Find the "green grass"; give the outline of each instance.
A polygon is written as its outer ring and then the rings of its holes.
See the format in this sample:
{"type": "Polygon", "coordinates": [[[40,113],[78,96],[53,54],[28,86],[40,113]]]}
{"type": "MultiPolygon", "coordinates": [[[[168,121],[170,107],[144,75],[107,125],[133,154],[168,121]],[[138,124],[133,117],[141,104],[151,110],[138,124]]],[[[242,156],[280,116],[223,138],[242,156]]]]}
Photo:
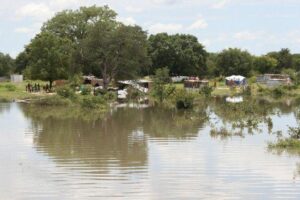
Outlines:
{"type": "Polygon", "coordinates": [[[21,100],[37,98],[41,96],[42,95],[38,94],[30,93],[26,92],[26,86],[29,82],[32,83],[38,83],[41,85],[45,85],[46,83],[47,82],[39,81],[25,81],[22,83],[18,83],[12,84],[14,83],[6,82],[0,83],[0,102],[10,102],[14,100],[21,100]]]}

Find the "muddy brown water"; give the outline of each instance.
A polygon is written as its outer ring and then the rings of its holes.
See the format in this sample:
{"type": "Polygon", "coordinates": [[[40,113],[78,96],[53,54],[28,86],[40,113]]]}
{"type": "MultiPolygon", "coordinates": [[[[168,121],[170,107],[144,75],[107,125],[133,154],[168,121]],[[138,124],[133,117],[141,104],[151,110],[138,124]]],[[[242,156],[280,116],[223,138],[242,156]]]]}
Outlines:
{"type": "Polygon", "coordinates": [[[101,118],[85,117],[63,108],[46,108],[36,107],[14,103],[0,105],[0,199],[300,199],[300,178],[299,173],[300,154],[276,153],[268,151],[266,143],[277,140],[274,132],[281,131],[285,134],[289,126],[297,126],[299,119],[298,113],[299,107],[298,103],[285,102],[272,105],[263,101],[255,102],[253,107],[239,107],[235,107],[220,100],[210,104],[204,104],[186,112],[157,108],[133,107],[115,108],[101,118]],[[243,136],[219,137],[211,137],[210,129],[224,127],[231,131],[235,131],[236,123],[252,120],[261,119],[256,127],[245,127],[239,131],[243,136]],[[273,121],[272,128],[263,121],[267,117],[273,121]]]}

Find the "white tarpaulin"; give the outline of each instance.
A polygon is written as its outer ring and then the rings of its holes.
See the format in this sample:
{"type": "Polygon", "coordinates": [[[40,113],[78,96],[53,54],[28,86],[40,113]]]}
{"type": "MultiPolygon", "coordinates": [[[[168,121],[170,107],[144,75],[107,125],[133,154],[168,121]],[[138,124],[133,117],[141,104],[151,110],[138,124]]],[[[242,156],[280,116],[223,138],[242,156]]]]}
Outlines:
{"type": "Polygon", "coordinates": [[[246,78],[242,76],[238,75],[232,75],[234,76],[226,77],[226,80],[231,81],[237,81],[241,82],[245,80],[246,78]]]}

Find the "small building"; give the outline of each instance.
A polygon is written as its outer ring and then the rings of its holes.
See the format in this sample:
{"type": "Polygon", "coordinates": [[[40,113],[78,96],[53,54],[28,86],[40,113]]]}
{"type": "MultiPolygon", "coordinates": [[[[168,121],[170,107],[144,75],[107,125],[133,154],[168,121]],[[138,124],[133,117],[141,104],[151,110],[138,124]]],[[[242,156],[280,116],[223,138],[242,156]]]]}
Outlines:
{"type": "Polygon", "coordinates": [[[264,84],[270,87],[274,87],[282,85],[288,85],[292,84],[292,82],[290,78],[290,76],[283,74],[265,74],[257,77],[257,83],[264,84]]]}
{"type": "Polygon", "coordinates": [[[209,81],[207,80],[201,80],[197,77],[191,77],[187,79],[184,82],[184,88],[189,89],[199,89],[205,86],[208,86],[209,85],[209,81]]]}
{"type": "Polygon", "coordinates": [[[0,82],[6,82],[10,80],[6,77],[0,77],[0,82]]]}
{"type": "Polygon", "coordinates": [[[11,78],[11,82],[14,83],[22,83],[23,81],[23,75],[12,74],[10,77],[11,78]]]}
{"type": "Polygon", "coordinates": [[[231,75],[233,76],[226,77],[225,80],[226,82],[225,83],[227,86],[234,87],[246,86],[247,85],[247,81],[245,77],[238,75],[231,75]]]}
{"type": "Polygon", "coordinates": [[[92,75],[88,75],[90,76],[83,76],[83,83],[87,85],[88,84],[89,84],[95,87],[103,86],[103,79],[100,79],[92,75]]]}

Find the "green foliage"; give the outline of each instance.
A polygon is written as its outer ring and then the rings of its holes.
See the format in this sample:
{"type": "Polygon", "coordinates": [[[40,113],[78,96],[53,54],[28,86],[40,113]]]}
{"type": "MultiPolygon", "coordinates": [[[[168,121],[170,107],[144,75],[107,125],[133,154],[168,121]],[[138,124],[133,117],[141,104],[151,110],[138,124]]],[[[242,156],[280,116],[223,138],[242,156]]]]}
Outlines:
{"type": "Polygon", "coordinates": [[[175,86],[169,84],[171,81],[169,74],[169,69],[167,68],[163,68],[161,69],[157,69],[154,78],[153,76],[153,81],[152,96],[160,103],[164,103],[162,102],[175,92],[175,86]]]}
{"type": "Polygon", "coordinates": [[[289,127],[289,132],[290,138],[299,140],[300,138],[300,127],[294,127],[296,128],[289,127]]]}
{"type": "Polygon", "coordinates": [[[166,33],[160,33],[156,35],[151,35],[149,38],[149,54],[152,60],[152,65],[149,71],[150,74],[154,74],[157,68],[168,66],[171,75],[184,75],[186,76],[197,75],[203,76],[207,72],[206,65],[207,53],[205,50],[203,45],[199,43],[197,37],[190,35],[179,34],[173,35],[169,35],[166,33]]]}
{"type": "Polygon", "coordinates": [[[108,91],[110,92],[106,92],[103,97],[106,101],[108,101],[112,102],[117,100],[117,96],[116,92],[108,91]]]}
{"type": "Polygon", "coordinates": [[[73,98],[75,97],[75,93],[73,89],[71,87],[67,86],[64,86],[56,88],[56,91],[59,96],[66,98],[73,98]]]}
{"type": "Polygon", "coordinates": [[[144,94],[140,91],[134,88],[129,86],[128,88],[127,86],[127,94],[128,92],[127,99],[130,100],[138,100],[146,95],[144,94]]]}
{"type": "Polygon", "coordinates": [[[272,88],[271,92],[274,97],[277,98],[281,97],[286,93],[284,89],[282,88],[284,87],[277,87],[273,89],[272,88]]]}
{"type": "Polygon", "coordinates": [[[60,38],[55,35],[50,33],[46,33],[42,32],[43,33],[37,35],[31,42],[29,46],[26,47],[26,51],[28,52],[29,66],[28,68],[30,77],[32,79],[38,79],[48,81],[50,81],[50,87],[53,81],[59,79],[65,79],[68,77],[68,73],[70,57],[70,49],[72,49],[71,44],[69,40],[60,38]]]}
{"type": "Polygon", "coordinates": [[[253,64],[252,57],[247,51],[243,51],[239,49],[234,48],[236,49],[229,48],[229,49],[224,50],[218,55],[217,60],[217,66],[221,74],[226,76],[231,75],[239,75],[248,76],[250,73],[252,69],[253,64]]]}
{"type": "Polygon", "coordinates": [[[139,26],[128,26],[115,22],[106,22],[100,21],[87,31],[87,37],[81,42],[79,50],[83,55],[83,62],[87,65],[96,67],[101,73],[103,80],[105,90],[112,80],[121,79],[130,79],[136,77],[140,71],[140,68],[148,64],[147,49],[147,34],[139,26]]]}
{"type": "Polygon", "coordinates": [[[81,95],[91,95],[92,89],[92,87],[87,85],[86,85],[82,87],[81,90],[81,95]]]}
{"type": "Polygon", "coordinates": [[[213,91],[213,87],[209,86],[210,85],[206,85],[200,89],[200,94],[204,95],[206,98],[211,97],[211,95],[213,91]]]}
{"type": "Polygon", "coordinates": [[[11,84],[6,84],[5,86],[6,90],[12,92],[17,90],[15,89],[17,89],[15,85],[11,84]]]}
{"type": "Polygon", "coordinates": [[[253,67],[254,65],[254,69],[262,74],[268,73],[272,73],[275,72],[276,66],[277,68],[278,63],[277,59],[274,58],[269,56],[259,56],[261,57],[256,57],[254,60],[253,67]]]}
{"type": "Polygon", "coordinates": [[[11,72],[14,70],[15,66],[14,60],[7,54],[8,55],[4,55],[4,54],[0,52],[0,77],[4,76],[8,76],[10,73],[11,72]]]}
{"type": "Polygon", "coordinates": [[[252,90],[251,86],[247,86],[243,91],[243,94],[249,96],[251,96],[252,92],[252,90]]]}
{"type": "Polygon", "coordinates": [[[34,101],[33,100],[33,104],[43,106],[67,106],[71,104],[72,103],[71,100],[62,97],[57,95],[51,95],[53,96],[49,96],[38,99],[34,101]]]}
{"type": "Polygon", "coordinates": [[[80,104],[82,108],[89,109],[102,109],[104,108],[106,104],[105,100],[101,97],[97,96],[86,96],[81,100],[80,104]]]}
{"type": "Polygon", "coordinates": [[[178,89],[180,90],[176,90],[175,96],[176,102],[176,108],[179,109],[189,109],[193,107],[194,101],[194,96],[193,94],[188,92],[184,89],[178,89]]]}

